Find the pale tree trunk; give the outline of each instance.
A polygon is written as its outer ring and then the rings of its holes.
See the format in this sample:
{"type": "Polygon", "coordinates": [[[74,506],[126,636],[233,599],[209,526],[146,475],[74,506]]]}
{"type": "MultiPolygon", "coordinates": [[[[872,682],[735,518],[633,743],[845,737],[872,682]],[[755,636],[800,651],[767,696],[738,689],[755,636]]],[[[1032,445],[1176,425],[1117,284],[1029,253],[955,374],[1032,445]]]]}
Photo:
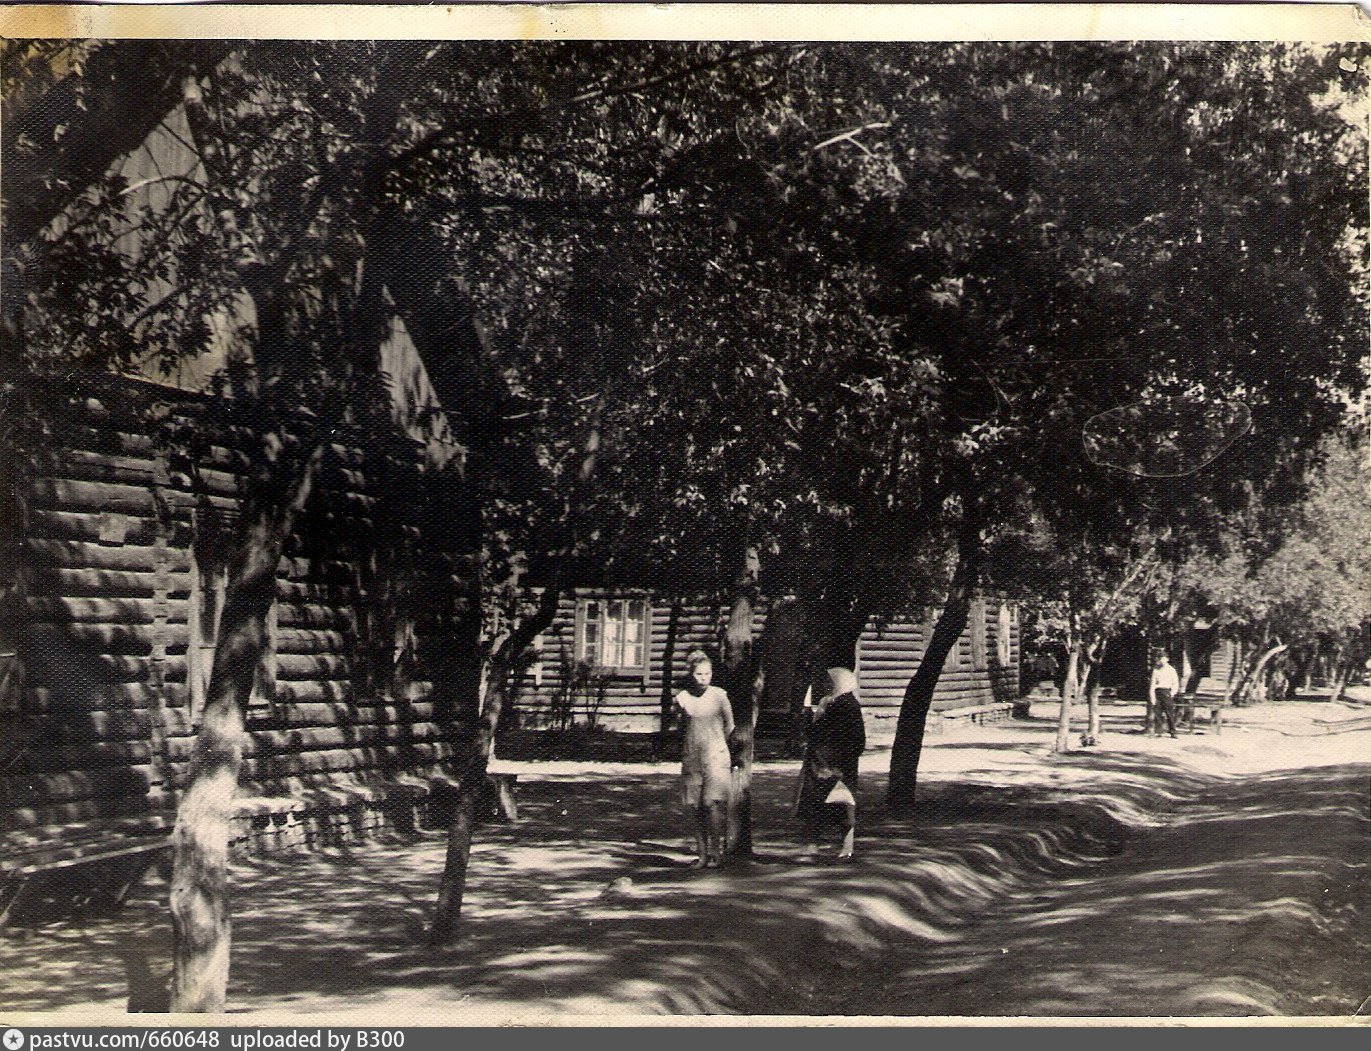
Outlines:
{"type": "Polygon", "coordinates": [[[1070,752],[1070,736],[1072,705],[1076,702],[1079,686],[1078,676],[1081,663],[1081,645],[1074,634],[1068,645],[1067,667],[1063,685],[1058,717],[1057,732],[1053,750],[1058,753],[1070,752]]]}
{"type": "Polygon", "coordinates": [[[887,802],[894,809],[905,809],[915,804],[917,776],[928,716],[945,661],[967,626],[972,601],[980,580],[983,558],[978,522],[970,522],[962,529],[958,544],[958,561],[946,600],[940,612],[917,669],[907,686],[902,701],[892,750],[887,802]]]}
{"type": "Polygon", "coordinates": [[[1081,680],[1086,686],[1086,692],[1088,709],[1087,744],[1093,746],[1098,744],[1100,736],[1100,711],[1099,698],[1101,690],[1100,673],[1107,645],[1106,641],[1100,641],[1091,646],[1089,659],[1085,660],[1081,680]]]}
{"type": "MultiPolygon", "coordinates": [[[[344,420],[358,374],[375,374],[386,326],[379,275],[364,263],[366,243],[338,239],[340,258],[356,252],[351,297],[328,304],[351,322],[353,335],[335,377],[337,387],[323,398],[329,405],[327,419],[313,419],[308,453],[292,464],[291,453],[279,452],[249,480],[252,486],[244,529],[229,559],[226,595],[202,720],[173,836],[174,862],[170,901],[173,929],[172,1012],[220,1012],[224,1009],[231,942],[231,924],[227,886],[227,855],[232,803],[240,772],[246,711],[258,666],[268,641],[267,617],[275,596],[275,577],[284,545],[307,503],[332,431],[344,420]]],[[[272,381],[291,376],[299,366],[288,318],[286,275],[302,240],[298,237],[270,266],[256,265],[241,275],[257,310],[258,334],[255,349],[262,377],[272,381]]],[[[357,187],[345,187],[349,170],[355,175],[363,161],[353,157],[354,165],[336,164],[327,175],[333,190],[354,192],[349,208],[370,229],[382,175],[377,164],[367,165],[357,187]]],[[[186,115],[199,139],[208,142],[215,133],[198,85],[192,79],[183,84],[186,115]]],[[[368,128],[391,134],[399,101],[390,93],[379,95],[368,111],[368,128]]]]}
{"type": "Polygon", "coordinates": [[[1179,681],[1182,686],[1182,692],[1186,692],[1193,676],[1195,667],[1192,661],[1193,637],[1193,629],[1188,623],[1182,633],[1182,645],[1181,666],[1179,670],[1179,681]]]}
{"type": "Polygon", "coordinates": [[[1233,705],[1240,706],[1247,702],[1254,678],[1265,665],[1268,659],[1286,647],[1280,645],[1267,649],[1271,635],[1270,624],[1264,623],[1257,642],[1246,656],[1242,674],[1232,692],[1233,705]]]}
{"type": "Polygon", "coordinates": [[[763,687],[761,667],[755,655],[752,629],[760,567],[760,554],[754,544],[745,550],[741,569],[734,585],[722,654],[726,686],[734,716],[735,729],[730,748],[735,766],[732,771],[730,792],[727,804],[726,856],[739,860],[750,858],[753,849],[752,838],[751,778],[755,751],[755,731],[758,713],[757,700],[763,687]]]}
{"type": "Polygon", "coordinates": [[[177,1013],[220,1012],[224,1011],[231,945],[231,920],[228,891],[227,860],[233,799],[241,767],[245,718],[256,672],[268,642],[267,616],[274,598],[276,574],[284,542],[309,497],[324,449],[319,443],[308,458],[283,509],[261,512],[235,545],[230,557],[227,591],[205,705],[192,756],[188,785],[180,803],[172,838],[174,857],[170,896],[173,936],[173,969],[170,1009],[177,1013]]]}
{"type": "Polygon", "coordinates": [[[1335,670],[1330,689],[1330,703],[1335,703],[1339,701],[1345,689],[1347,680],[1353,663],[1353,659],[1349,649],[1341,644],[1337,644],[1335,648],[1335,670]]]}
{"type": "Polygon", "coordinates": [[[1282,643],[1277,639],[1274,645],[1261,654],[1252,669],[1246,684],[1245,691],[1241,696],[1244,701],[1255,691],[1256,698],[1260,701],[1265,699],[1265,687],[1263,681],[1267,666],[1271,660],[1288,649],[1287,644],[1282,643]]]}

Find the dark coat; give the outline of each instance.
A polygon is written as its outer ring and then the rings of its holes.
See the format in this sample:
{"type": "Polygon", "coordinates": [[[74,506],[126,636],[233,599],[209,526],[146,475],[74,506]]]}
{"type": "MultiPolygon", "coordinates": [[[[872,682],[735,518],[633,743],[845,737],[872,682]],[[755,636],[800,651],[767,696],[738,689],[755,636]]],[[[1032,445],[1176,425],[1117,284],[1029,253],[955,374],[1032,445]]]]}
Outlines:
{"type": "Polygon", "coordinates": [[[823,801],[840,778],[854,794],[857,788],[858,762],[865,747],[864,723],[860,706],[855,695],[848,693],[835,698],[811,724],[806,735],[808,743],[796,805],[797,817],[818,817],[823,801]]]}

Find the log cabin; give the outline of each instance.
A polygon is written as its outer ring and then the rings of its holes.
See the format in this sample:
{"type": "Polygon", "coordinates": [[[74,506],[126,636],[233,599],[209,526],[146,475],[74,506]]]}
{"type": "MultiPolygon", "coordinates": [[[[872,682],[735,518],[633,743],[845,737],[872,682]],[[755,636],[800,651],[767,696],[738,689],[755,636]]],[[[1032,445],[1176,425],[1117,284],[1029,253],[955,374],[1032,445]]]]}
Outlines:
{"type": "MultiPolygon", "coordinates": [[[[45,399],[42,440],[6,455],[0,537],[0,874],[115,856],[134,842],[161,843],[187,778],[193,738],[205,697],[226,584],[221,539],[243,496],[243,480],[232,471],[231,434],[212,439],[193,479],[149,424],[205,397],[129,377],[93,375],[66,381],[45,399]]],[[[255,673],[238,803],[237,838],[242,846],[270,847],[311,839],[342,841],[388,824],[408,825],[454,748],[454,712],[440,718],[421,656],[450,624],[411,603],[403,619],[377,617],[379,580],[367,573],[377,551],[422,546],[424,447],[402,434],[387,443],[370,434],[330,444],[313,497],[282,557],[269,619],[270,645],[255,673]]],[[[0,877],[0,917],[6,912],[18,887],[0,877]]]]}
{"type": "MultiPolygon", "coordinates": [[[[724,603],[703,601],[674,603],[641,591],[582,588],[563,598],[552,626],[537,639],[516,685],[505,755],[537,750],[536,741],[515,742],[518,730],[568,732],[579,742],[597,732],[625,749],[635,738],[641,748],[659,730],[672,694],[683,686],[686,655],[699,648],[717,659],[729,610],[724,603]]],[[[1019,692],[1019,610],[1009,598],[985,595],[974,601],[968,626],[948,657],[935,694],[931,727],[950,719],[989,721],[1007,717],[1019,692]]],[[[906,686],[918,667],[937,615],[930,610],[924,617],[869,624],[858,641],[856,666],[869,743],[890,743],[906,686]]],[[[796,682],[796,623],[791,600],[760,601],[754,614],[753,635],[767,676],[759,705],[758,738],[791,739],[806,695],[815,687],[806,681],[796,682]]]]}

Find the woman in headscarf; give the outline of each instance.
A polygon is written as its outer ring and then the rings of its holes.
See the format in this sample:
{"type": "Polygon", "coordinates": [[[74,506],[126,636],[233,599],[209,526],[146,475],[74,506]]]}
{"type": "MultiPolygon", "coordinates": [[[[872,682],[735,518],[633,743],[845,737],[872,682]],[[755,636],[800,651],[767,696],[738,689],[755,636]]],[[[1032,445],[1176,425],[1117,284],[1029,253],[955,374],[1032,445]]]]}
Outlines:
{"type": "Polygon", "coordinates": [[[807,842],[817,845],[825,828],[839,824],[844,830],[844,836],[838,857],[850,861],[854,854],[856,819],[856,798],[859,758],[865,747],[865,737],[856,676],[847,668],[830,668],[827,673],[832,689],[815,704],[816,713],[807,732],[807,746],[795,812],[803,823],[807,842]]]}

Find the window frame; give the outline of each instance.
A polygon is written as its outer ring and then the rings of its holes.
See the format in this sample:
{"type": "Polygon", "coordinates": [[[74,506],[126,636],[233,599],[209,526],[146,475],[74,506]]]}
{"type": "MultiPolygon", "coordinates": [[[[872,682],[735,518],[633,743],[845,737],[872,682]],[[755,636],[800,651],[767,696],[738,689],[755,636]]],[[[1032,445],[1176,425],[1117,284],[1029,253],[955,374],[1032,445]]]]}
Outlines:
{"type": "Polygon", "coordinates": [[[617,678],[640,678],[644,686],[649,682],[651,667],[651,635],[653,608],[650,595],[644,592],[603,591],[578,593],[576,599],[573,650],[576,662],[590,666],[596,673],[617,678]],[[617,641],[617,660],[611,663],[604,661],[606,636],[602,626],[609,621],[609,612],[612,603],[623,603],[623,611],[617,619],[620,625],[617,641]],[[641,649],[641,663],[624,663],[627,633],[621,630],[634,620],[629,614],[631,603],[642,603],[637,619],[639,635],[637,644],[641,649]],[[589,627],[592,623],[599,629],[593,642],[587,638],[589,627]],[[590,616],[592,605],[604,611],[594,618],[590,616]],[[590,659],[587,650],[592,645],[596,647],[595,659],[590,659]]]}
{"type": "Polygon", "coordinates": [[[1014,625],[1014,609],[1008,601],[1002,601],[999,606],[996,623],[996,653],[999,664],[1004,667],[1009,667],[1012,661],[1014,625]]]}
{"type": "Polygon", "coordinates": [[[971,603],[969,628],[970,634],[970,654],[972,671],[980,672],[989,670],[986,621],[987,613],[987,604],[983,596],[977,596],[971,603]]]}

